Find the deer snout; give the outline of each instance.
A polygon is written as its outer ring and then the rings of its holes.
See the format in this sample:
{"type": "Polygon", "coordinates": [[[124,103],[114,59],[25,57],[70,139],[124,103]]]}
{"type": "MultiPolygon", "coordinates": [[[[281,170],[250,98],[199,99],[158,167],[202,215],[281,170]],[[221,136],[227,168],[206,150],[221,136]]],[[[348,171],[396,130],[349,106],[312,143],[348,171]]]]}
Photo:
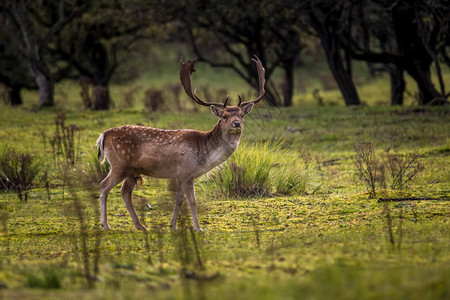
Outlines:
{"type": "Polygon", "coordinates": [[[233,124],[233,127],[238,128],[239,128],[243,125],[242,124],[239,120],[234,120],[232,124],[233,124]]]}

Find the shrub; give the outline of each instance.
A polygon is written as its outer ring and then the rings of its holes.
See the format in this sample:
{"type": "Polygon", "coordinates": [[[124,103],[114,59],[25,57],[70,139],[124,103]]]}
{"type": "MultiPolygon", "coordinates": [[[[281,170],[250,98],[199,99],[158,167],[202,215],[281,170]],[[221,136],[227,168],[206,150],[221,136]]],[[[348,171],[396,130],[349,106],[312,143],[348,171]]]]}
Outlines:
{"type": "Polygon", "coordinates": [[[58,268],[54,266],[50,266],[43,269],[42,272],[32,272],[28,273],[27,278],[26,285],[31,288],[54,289],[60,289],[62,285],[61,286],[61,281],[62,275],[58,268]]]}
{"type": "Polygon", "coordinates": [[[162,111],[164,107],[166,100],[165,98],[162,90],[154,88],[149,88],[145,90],[144,94],[145,94],[143,99],[144,109],[147,114],[153,113],[158,111],[162,111]]]}
{"type": "Polygon", "coordinates": [[[215,196],[237,197],[270,196],[276,194],[291,195],[305,193],[306,189],[307,178],[309,173],[309,164],[292,152],[282,148],[282,141],[278,140],[274,142],[256,143],[252,144],[242,143],[237,151],[221,166],[208,173],[205,178],[204,183],[212,186],[215,196]]]}
{"type": "Polygon", "coordinates": [[[287,195],[297,195],[306,193],[307,184],[309,172],[308,171],[308,162],[302,161],[296,161],[293,166],[289,168],[285,168],[280,172],[278,177],[276,181],[276,190],[278,194],[287,195]]]}
{"type": "Polygon", "coordinates": [[[65,125],[66,117],[65,112],[61,112],[56,115],[55,120],[55,132],[53,136],[50,140],[50,144],[52,149],[55,165],[59,165],[58,164],[60,160],[66,165],[74,166],[79,159],[80,149],[80,130],[76,124],[65,125]],[[76,139],[79,141],[76,144],[76,139]]]}
{"type": "Polygon", "coordinates": [[[392,148],[387,148],[385,152],[385,163],[389,171],[392,182],[391,183],[391,188],[396,189],[403,189],[416,175],[424,170],[424,165],[418,160],[420,156],[417,152],[406,154],[399,154],[397,146],[392,148]]]}
{"type": "Polygon", "coordinates": [[[47,199],[50,200],[51,196],[50,190],[51,188],[51,181],[53,177],[49,170],[45,169],[46,170],[42,171],[40,176],[39,177],[40,185],[44,188],[45,188],[47,195],[47,199]]]}
{"type": "Polygon", "coordinates": [[[28,191],[33,187],[35,179],[40,171],[41,167],[40,161],[36,159],[36,157],[28,153],[23,153],[7,147],[0,152],[0,188],[17,192],[19,199],[26,202],[28,197],[28,191]]]}
{"type": "Polygon", "coordinates": [[[136,87],[127,88],[122,91],[123,99],[122,108],[130,108],[134,106],[135,101],[135,97],[142,87],[140,86],[134,86],[136,87]]]}
{"type": "Polygon", "coordinates": [[[355,146],[356,157],[354,159],[354,163],[358,171],[359,179],[365,183],[369,191],[369,197],[375,197],[376,193],[376,188],[377,174],[381,173],[379,166],[380,166],[378,159],[376,155],[374,146],[372,142],[366,142],[355,146]]]}
{"type": "Polygon", "coordinates": [[[392,147],[388,148],[382,153],[376,153],[375,148],[372,142],[367,142],[355,146],[356,155],[354,161],[360,180],[364,182],[368,188],[370,197],[375,197],[377,187],[386,187],[388,181],[390,188],[399,190],[403,189],[411,182],[414,177],[424,170],[424,166],[419,160],[420,155],[416,152],[408,154],[400,154],[397,147],[392,147]]]}

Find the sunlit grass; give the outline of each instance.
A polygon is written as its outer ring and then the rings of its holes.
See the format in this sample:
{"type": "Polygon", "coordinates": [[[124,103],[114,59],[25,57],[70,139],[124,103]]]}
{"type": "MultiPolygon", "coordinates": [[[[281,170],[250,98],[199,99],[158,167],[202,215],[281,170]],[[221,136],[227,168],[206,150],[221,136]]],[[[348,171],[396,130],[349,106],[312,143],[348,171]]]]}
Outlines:
{"type": "Polygon", "coordinates": [[[250,143],[242,142],[238,149],[223,165],[207,174],[202,181],[206,184],[205,189],[212,190],[215,197],[267,197],[275,195],[300,195],[306,193],[312,161],[306,161],[297,153],[283,147],[283,139],[271,140],[263,143],[259,142],[248,144],[250,143]]]}

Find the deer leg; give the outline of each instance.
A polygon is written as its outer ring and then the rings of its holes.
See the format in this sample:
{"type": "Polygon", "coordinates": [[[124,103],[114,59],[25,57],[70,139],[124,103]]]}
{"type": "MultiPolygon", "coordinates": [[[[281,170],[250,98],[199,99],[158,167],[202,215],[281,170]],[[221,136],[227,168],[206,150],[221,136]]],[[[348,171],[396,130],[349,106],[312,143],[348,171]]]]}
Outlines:
{"type": "Polygon", "coordinates": [[[121,190],[121,194],[125,203],[127,209],[133,221],[135,227],[139,230],[147,230],[147,228],[141,223],[135,210],[132,203],[132,193],[135,186],[137,182],[135,177],[133,176],[128,176],[124,181],[121,190]]]}
{"type": "Polygon", "coordinates": [[[175,200],[175,205],[173,213],[170,221],[170,225],[171,229],[175,230],[177,225],[177,219],[182,202],[184,199],[184,194],[181,189],[181,188],[176,179],[171,180],[171,187],[173,194],[174,192],[175,200]]]}
{"type": "Polygon", "coordinates": [[[191,179],[182,184],[183,191],[186,197],[189,204],[192,216],[194,229],[198,232],[202,232],[202,230],[200,227],[198,220],[196,205],[196,200],[195,196],[194,183],[193,179],[191,179]]]}
{"type": "Polygon", "coordinates": [[[109,193],[112,188],[121,182],[124,178],[124,176],[121,176],[112,172],[112,170],[111,170],[107,177],[100,183],[100,204],[101,220],[101,224],[105,230],[109,230],[111,228],[110,227],[107,221],[107,198],[109,193]]]}

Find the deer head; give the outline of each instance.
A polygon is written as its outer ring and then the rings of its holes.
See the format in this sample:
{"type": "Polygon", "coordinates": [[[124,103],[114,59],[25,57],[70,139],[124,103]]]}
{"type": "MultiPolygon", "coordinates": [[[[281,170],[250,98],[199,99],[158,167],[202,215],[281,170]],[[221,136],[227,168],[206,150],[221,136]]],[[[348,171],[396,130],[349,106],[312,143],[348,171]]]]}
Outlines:
{"type": "Polygon", "coordinates": [[[257,98],[243,103],[241,98],[238,94],[239,102],[238,106],[227,106],[227,102],[230,96],[226,97],[223,103],[217,102],[205,102],[198,97],[196,93],[196,89],[192,90],[191,83],[191,74],[195,71],[194,67],[196,60],[189,60],[184,63],[181,57],[180,61],[180,77],[181,83],[187,95],[197,103],[204,106],[209,106],[213,114],[219,118],[219,123],[222,128],[226,128],[229,134],[241,134],[243,127],[243,120],[244,116],[250,113],[253,108],[254,104],[258,103],[262,98],[265,92],[264,88],[265,82],[265,70],[259,58],[255,56],[252,60],[256,63],[258,76],[259,90],[257,98]]]}

